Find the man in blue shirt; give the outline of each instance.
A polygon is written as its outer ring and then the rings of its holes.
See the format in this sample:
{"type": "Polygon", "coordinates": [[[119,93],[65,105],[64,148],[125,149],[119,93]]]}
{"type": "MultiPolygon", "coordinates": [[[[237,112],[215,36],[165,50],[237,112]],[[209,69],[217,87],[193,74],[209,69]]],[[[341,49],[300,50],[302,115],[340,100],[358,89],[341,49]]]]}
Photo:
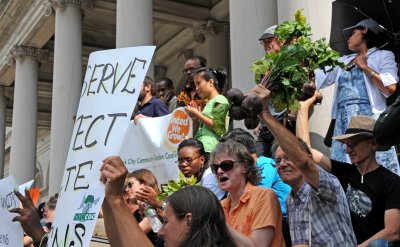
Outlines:
{"type": "Polygon", "coordinates": [[[159,99],[154,96],[155,92],[155,88],[153,84],[153,80],[148,76],[146,76],[143,83],[138,99],[138,104],[132,117],[132,118],[136,124],[139,118],[151,117],[158,117],[166,115],[170,113],[165,103],[159,99]]]}

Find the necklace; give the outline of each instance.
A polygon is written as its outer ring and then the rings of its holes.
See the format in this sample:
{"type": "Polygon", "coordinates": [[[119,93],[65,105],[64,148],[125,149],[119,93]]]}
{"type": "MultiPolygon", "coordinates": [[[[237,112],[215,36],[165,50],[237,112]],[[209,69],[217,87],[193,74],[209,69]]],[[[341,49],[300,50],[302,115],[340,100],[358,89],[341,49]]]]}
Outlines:
{"type": "MultiPolygon", "coordinates": [[[[361,182],[363,185],[364,180],[363,178],[365,174],[367,174],[369,172],[368,169],[370,165],[369,163],[365,169],[364,173],[363,174],[358,166],[358,164],[356,164],[358,170],[361,175],[361,182]]],[[[377,169],[375,168],[370,171],[377,169]]]]}

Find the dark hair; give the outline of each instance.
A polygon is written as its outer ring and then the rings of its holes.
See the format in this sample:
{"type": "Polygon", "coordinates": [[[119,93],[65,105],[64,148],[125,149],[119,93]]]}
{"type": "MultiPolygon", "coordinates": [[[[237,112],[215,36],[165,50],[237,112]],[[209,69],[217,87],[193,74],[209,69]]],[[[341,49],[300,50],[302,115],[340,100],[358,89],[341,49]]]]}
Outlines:
{"type": "Polygon", "coordinates": [[[166,77],[162,77],[157,83],[157,84],[163,82],[165,82],[166,87],[170,89],[174,88],[174,86],[173,82],[170,78],[166,77]]]}
{"type": "Polygon", "coordinates": [[[200,67],[206,67],[207,65],[207,61],[204,57],[197,55],[193,56],[192,56],[187,59],[186,60],[186,61],[191,60],[197,60],[199,64],[200,67]]]}
{"type": "Polygon", "coordinates": [[[126,178],[134,178],[138,180],[141,184],[144,184],[154,189],[157,194],[159,194],[161,193],[157,180],[155,176],[150,170],[144,169],[138,169],[128,174],[126,178]]]}
{"type": "MultiPolygon", "coordinates": [[[[369,29],[368,29],[366,33],[362,33],[362,37],[365,42],[368,49],[375,47],[377,47],[381,45],[383,40],[382,39],[379,35],[375,34],[374,32],[369,29]]],[[[363,31],[364,29],[364,27],[359,27],[355,28],[355,29],[363,31]]]]}
{"type": "Polygon", "coordinates": [[[184,139],[178,146],[177,152],[181,151],[179,150],[185,147],[193,147],[199,150],[199,155],[204,156],[205,158],[205,163],[206,165],[208,161],[207,158],[208,158],[204,148],[204,146],[202,142],[194,138],[190,138],[188,139],[184,139]]]}
{"type": "Polygon", "coordinates": [[[215,148],[211,155],[209,164],[212,164],[217,156],[221,154],[225,154],[231,156],[235,156],[238,158],[238,162],[240,162],[244,165],[246,180],[246,182],[249,182],[254,185],[259,185],[261,178],[260,169],[256,165],[254,159],[243,144],[237,142],[232,140],[226,140],[228,141],[218,143],[215,148]]]}
{"type": "Polygon", "coordinates": [[[241,128],[236,128],[231,130],[224,135],[220,138],[220,142],[224,142],[230,140],[243,144],[246,148],[250,154],[256,153],[256,149],[255,147],[256,145],[254,137],[247,131],[241,128]]]}
{"type": "Polygon", "coordinates": [[[194,74],[193,75],[195,76],[199,74],[205,79],[203,80],[209,81],[212,79],[214,80],[214,84],[216,89],[220,92],[222,92],[224,88],[225,82],[226,84],[227,74],[227,70],[224,68],[219,68],[215,70],[212,69],[208,67],[202,67],[194,71],[194,74]]]}
{"type": "Polygon", "coordinates": [[[50,199],[46,202],[45,206],[46,208],[51,210],[55,210],[59,194],[57,193],[55,194],[49,198],[50,199]]]}
{"type": "Polygon", "coordinates": [[[178,190],[166,199],[166,201],[173,211],[178,220],[182,220],[185,218],[186,214],[191,213],[192,217],[189,231],[184,239],[179,245],[179,247],[184,247],[188,246],[195,247],[212,247],[216,246],[225,247],[234,247],[236,245],[232,238],[227,226],[224,213],[220,202],[214,194],[207,188],[200,186],[187,186],[178,190]]]}

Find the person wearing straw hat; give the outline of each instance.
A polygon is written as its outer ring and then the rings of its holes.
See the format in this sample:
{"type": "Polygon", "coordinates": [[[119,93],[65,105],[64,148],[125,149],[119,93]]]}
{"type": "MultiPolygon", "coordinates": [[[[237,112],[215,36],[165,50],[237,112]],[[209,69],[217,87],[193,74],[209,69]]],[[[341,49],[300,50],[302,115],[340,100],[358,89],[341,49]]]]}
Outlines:
{"type": "MultiPolygon", "coordinates": [[[[358,116],[353,116],[344,134],[333,138],[347,146],[345,150],[351,160],[351,164],[344,163],[332,160],[317,150],[312,149],[313,160],[323,168],[337,177],[346,193],[347,200],[349,205],[353,228],[357,239],[358,246],[400,246],[400,177],[393,173],[376,161],[375,152],[388,149],[388,147],[377,144],[373,136],[373,130],[376,122],[374,118],[367,116],[360,115],[358,116]]],[[[310,138],[308,126],[308,112],[316,97],[315,96],[301,103],[301,107],[298,112],[296,133],[298,137],[304,140],[310,148],[310,138]]]]}

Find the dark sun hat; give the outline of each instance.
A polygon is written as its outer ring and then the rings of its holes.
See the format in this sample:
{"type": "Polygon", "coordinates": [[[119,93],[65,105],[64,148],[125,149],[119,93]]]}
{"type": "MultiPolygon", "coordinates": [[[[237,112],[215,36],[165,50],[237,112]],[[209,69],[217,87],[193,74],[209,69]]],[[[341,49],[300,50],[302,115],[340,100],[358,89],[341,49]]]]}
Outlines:
{"type": "MultiPolygon", "coordinates": [[[[346,142],[347,140],[356,136],[363,136],[373,138],[373,131],[376,121],[374,118],[366,116],[358,115],[360,116],[354,116],[352,117],[348,127],[346,130],[344,135],[343,135],[338,136],[331,138],[340,142],[346,142]]],[[[390,149],[390,147],[388,146],[384,146],[376,144],[378,145],[377,150],[378,151],[386,151],[390,149]]]]}
{"type": "Polygon", "coordinates": [[[343,34],[346,40],[348,40],[351,36],[353,32],[354,29],[359,28],[368,28],[368,30],[377,35],[378,35],[384,32],[384,31],[377,22],[371,19],[364,19],[356,24],[356,25],[343,29],[343,34]]]}

